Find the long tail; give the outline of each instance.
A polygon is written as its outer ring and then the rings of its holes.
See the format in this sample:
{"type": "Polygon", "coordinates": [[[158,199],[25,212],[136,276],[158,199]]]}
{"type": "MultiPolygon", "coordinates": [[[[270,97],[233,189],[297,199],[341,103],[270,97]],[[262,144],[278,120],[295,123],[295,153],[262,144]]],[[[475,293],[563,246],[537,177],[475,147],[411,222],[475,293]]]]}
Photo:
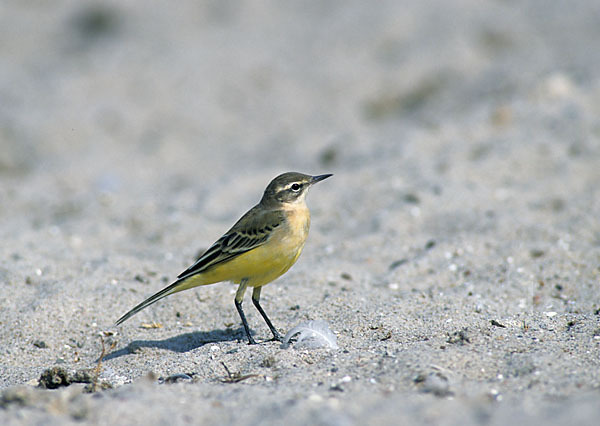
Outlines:
{"type": "Polygon", "coordinates": [[[116,321],[114,325],[119,325],[143,309],[165,297],[183,290],[190,288],[190,286],[182,285],[184,280],[178,280],[174,282],[170,285],[153,295],[148,298],[133,308],[116,321]]]}

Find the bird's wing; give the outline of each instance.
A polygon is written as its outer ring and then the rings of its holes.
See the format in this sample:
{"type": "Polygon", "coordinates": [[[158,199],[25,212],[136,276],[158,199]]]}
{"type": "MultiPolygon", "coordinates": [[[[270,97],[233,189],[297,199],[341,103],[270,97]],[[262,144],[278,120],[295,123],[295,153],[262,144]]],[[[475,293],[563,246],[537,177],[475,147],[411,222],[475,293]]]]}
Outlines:
{"type": "Polygon", "coordinates": [[[237,223],[218,240],[192,265],[178,276],[178,282],[191,276],[204,271],[213,266],[233,258],[262,245],[267,242],[275,228],[280,227],[285,218],[284,212],[276,210],[265,210],[256,206],[245,214],[237,223]]]}
{"type": "Polygon", "coordinates": [[[233,258],[260,246],[268,241],[274,229],[282,225],[286,215],[282,211],[266,210],[262,207],[256,206],[248,212],[228,231],[216,242],[190,267],[179,275],[177,280],[167,287],[143,301],[117,320],[116,325],[120,324],[146,307],[169,295],[182,290],[181,283],[188,278],[204,271],[213,266],[233,258]]]}

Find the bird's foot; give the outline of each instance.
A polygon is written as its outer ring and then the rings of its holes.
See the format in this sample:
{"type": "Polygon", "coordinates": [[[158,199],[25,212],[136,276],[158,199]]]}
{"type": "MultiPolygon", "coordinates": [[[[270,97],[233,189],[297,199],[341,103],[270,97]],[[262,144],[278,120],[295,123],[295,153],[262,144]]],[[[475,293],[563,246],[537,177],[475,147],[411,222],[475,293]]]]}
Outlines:
{"type": "Polygon", "coordinates": [[[273,333],[273,338],[268,341],[273,341],[282,342],[283,340],[282,336],[276,331],[274,332],[273,333]]]}

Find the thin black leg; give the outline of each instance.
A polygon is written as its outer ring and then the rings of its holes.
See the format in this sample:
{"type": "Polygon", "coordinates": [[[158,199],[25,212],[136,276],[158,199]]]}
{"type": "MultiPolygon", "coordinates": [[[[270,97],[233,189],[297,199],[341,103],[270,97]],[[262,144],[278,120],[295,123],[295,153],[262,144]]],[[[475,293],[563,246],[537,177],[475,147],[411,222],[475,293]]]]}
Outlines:
{"type": "Polygon", "coordinates": [[[242,279],[236,293],[235,300],[235,305],[238,312],[241,318],[246,334],[248,338],[249,344],[253,345],[256,344],[255,340],[252,338],[248,324],[242,307],[243,299],[244,294],[247,287],[248,281],[247,279],[242,279]]]}
{"type": "Polygon", "coordinates": [[[257,344],[256,342],[253,338],[250,333],[250,331],[244,312],[242,308],[242,302],[235,300],[235,305],[240,316],[249,342],[252,345],[257,344]]]}
{"type": "Polygon", "coordinates": [[[260,297],[261,287],[255,287],[253,291],[252,298],[253,303],[257,309],[264,319],[266,323],[270,329],[273,335],[273,340],[278,341],[282,341],[282,337],[273,325],[265,312],[261,306],[259,302],[260,297]]]}

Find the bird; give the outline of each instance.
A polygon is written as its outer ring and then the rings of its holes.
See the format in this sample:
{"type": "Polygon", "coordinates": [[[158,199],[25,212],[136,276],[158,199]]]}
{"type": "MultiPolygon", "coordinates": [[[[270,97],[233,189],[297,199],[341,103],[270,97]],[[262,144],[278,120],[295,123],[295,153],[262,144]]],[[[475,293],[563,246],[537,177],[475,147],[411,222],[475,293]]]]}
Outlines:
{"type": "Polygon", "coordinates": [[[310,222],[310,212],[305,201],[309,189],[315,184],[329,178],[333,174],[325,174],[313,176],[296,172],[286,172],[274,178],[267,186],[259,203],[247,212],[188,268],[181,273],[173,283],[141,302],[117,320],[115,325],[119,325],[143,309],[170,295],[199,286],[228,281],[239,284],[234,299],[234,303],[242,322],[249,345],[257,344],[251,334],[242,305],[244,295],[248,287],[252,287],[252,302],[263,318],[273,335],[273,341],[282,341],[281,336],[261,306],[260,299],[262,287],[284,274],[296,262],[302,251],[309,232],[310,222]]]}

